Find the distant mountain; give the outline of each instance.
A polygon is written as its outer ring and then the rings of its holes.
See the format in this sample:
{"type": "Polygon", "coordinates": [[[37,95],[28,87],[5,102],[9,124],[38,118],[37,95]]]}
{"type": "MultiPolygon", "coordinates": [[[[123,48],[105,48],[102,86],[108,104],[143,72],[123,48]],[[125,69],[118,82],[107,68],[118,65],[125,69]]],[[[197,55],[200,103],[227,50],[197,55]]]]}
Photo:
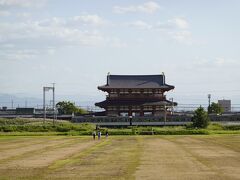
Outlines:
{"type": "MultiPolygon", "coordinates": [[[[43,100],[41,97],[32,97],[35,95],[31,95],[29,96],[26,94],[20,93],[22,94],[7,94],[1,93],[0,96],[0,107],[4,107],[5,106],[9,108],[13,108],[20,107],[29,107],[42,108],[43,100]]],[[[69,101],[76,102],[74,103],[78,106],[81,106],[86,108],[90,108],[94,106],[95,102],[97,102],[101,100],[101,98],[95,98],[98,100],[94,100],[94,98],[93,97],[89,98],[85,97],[79,97],[79,95],[57,95],[56,100],[56,102],[66,100],[64,101],[69,101]]],[[[46,100],[46,104],[50,106],[52,105],[52,99],[47,98],[46,100]]]]}
{"type": "Polygon", "coordinates": [[[0,94],[0,107],[1,107],[5,106],[9,108],[24,107],[32,107],[41,106],[42,104],[42,99],[33,97],[21,96],[21,97],[17,95],[7,94],[0,94]]]}

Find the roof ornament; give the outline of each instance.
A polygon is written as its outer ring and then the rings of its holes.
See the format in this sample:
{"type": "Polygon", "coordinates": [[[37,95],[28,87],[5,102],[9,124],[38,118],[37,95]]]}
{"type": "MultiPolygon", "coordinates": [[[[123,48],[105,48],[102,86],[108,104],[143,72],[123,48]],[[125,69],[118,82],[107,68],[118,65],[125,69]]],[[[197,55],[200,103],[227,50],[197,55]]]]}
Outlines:
{"type": "Polygon", "coordinates": [[[109,85],[110,81],[110,72],[108,72],[107,75],[107,87],[109,85]]]}
{"type": "Polygon", "coordinates": [[[163,80],[163,85],[165,85],[165,76],[164,72],[162,72],[163,80]]]}

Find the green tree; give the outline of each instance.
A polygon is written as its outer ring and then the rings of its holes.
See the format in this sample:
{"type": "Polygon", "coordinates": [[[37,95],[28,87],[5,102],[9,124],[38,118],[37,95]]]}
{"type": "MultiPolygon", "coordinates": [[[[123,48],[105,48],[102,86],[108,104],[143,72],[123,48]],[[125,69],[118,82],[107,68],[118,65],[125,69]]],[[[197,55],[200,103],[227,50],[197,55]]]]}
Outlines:
{"type": "Polygon", "coordinates": [[[73,113],[78,115],[82,114],[86,114],[87,112],[86,110],[76,107],[75,104],[69,101],[61,101],[57,103],[56,106],[58,110],[59,114],[71,114],[73,113]]]}
{"type": "Polygon", "coordinates": [[[198,128],[206,128],[208,125],[210,120],[207,113],[204,109],[204,108],[200,106],[199,108],[194,111],[194,116],[192,117],[193,127],[198,128]]]}
{"type": "Polygon", "coordinates": [[[213,113],[218,114],[222,114],[223,112],[223,108],[217,103],[213,103],[215,102],[211,103],[211,104],[208,108],[208,112],[209,114],[213,113]]]}

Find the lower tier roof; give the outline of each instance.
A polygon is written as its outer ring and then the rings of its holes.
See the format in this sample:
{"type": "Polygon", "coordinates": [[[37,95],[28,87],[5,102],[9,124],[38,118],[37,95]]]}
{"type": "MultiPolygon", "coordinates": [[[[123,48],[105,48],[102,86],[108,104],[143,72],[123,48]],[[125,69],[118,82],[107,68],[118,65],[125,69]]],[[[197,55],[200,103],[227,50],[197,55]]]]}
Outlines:
{"type": "MultiPolygon", "coordinates": [[[[172,105],[172,102],[167,100],[162,101],[150,100],[137,100],[139,101],[134,100],[130,101],[132,100],[107,100],[97,103],[94,104],[99,107],[104,108],[108,106],[164,106],[164,105],[168,106],[172,105]]],[[[175,102],[173,102],[173,105],[175,106],[178,104],[175,102]]]]}

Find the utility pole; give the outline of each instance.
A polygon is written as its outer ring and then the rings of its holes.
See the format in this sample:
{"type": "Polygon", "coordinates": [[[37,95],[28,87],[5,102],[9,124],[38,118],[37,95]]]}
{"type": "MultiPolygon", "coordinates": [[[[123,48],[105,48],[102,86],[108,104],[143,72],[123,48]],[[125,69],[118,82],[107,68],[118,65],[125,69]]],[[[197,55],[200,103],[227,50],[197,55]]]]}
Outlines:
{"type": "Polygon", "coordinates": [[[44,122],[45,124],[46,117],[46,113],[45,100],[45,87],[43,87],[43,110],[44,122]]]}
{"type": "Polygon", "coordinates": [[[11,104],[13,110],[14,104],[13,99],[12,101],[11,99],[11,104]]]}
{"type": "Polygon", "coordinates": [[[55,108],[55,83],[52,83],[53,85],[52,89],[53,93],[53,124],[55,124],[56,115],[55,108]]]}
{"type": "Polygon", "coordinates": [[[210,107],[211,103],[211,94],[208,94],[208,107],[210,107]]]}
{"type": "Polygon", "coordinates": [[[46,108],[45,99],[45,95],[46,91],[52,90],[53,94],[52,93],[53,97],[53,101],[52,99],[53,105],[52,103],[53,111],[53,125],[55,122],[55,83],[51,83],[54,85],[51,87],[43,87],[43,104],[44,118],[44,123],[46,119],[46,108]]]}

